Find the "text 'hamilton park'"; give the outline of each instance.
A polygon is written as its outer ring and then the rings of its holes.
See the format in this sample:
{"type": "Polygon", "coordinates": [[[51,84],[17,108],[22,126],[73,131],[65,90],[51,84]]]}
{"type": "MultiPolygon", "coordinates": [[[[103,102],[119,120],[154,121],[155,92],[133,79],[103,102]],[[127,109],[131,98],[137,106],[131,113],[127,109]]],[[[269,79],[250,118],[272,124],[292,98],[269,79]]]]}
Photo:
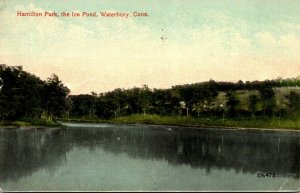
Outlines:
{"type": "Polygon", "coordinates": [[[149,13],[145,12],[116,12],[111,11],[91,12],[60,12],[62,13],[54,12],[39,12],[33,11],[29,12],[17,11],[17,16],[20,17],[99,17],[116,18],[120,18],[139,17],[148,17],[149,15],[149,13]]]}

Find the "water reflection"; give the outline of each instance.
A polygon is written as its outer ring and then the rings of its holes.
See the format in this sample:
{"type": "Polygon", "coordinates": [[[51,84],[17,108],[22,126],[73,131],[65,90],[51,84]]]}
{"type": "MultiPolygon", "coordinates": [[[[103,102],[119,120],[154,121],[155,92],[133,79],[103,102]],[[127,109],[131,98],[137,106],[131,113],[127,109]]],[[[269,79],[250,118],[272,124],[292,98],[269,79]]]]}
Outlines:
{"type": "Polygon", "coordinates": [[[41,167],[46,167],[51,172],[54,168],[65,160],[64,157],[69,149],[69,145],[62,140],[65,133],[61,130],[47,130],[43,129],[23,130],[2,129],[0,132],[0,181],[3,182],[9,179],[13,180],[17,180],[23,176],[29,175],[41,167]]]}
{"type": "Polygon", "coordinates": [[[121,125],[99,125],[99,127],[86,125],[83,127],[76,124],[64,129],[45,129],[23,130],[2,129],[0,132],[0,181],[15,180],[24,176],[30,175],[40,168],[46,168],[50,172],[60,165],[65,163],[65,157],[67,153],[74,148],[87,148],[92,151],[99,147],[108,152],[115,154],[119,154],[124,153],[133,158],[140,159],[165,160],[170,164],[175,166],[183,164],[189,165],[193,168],[205,168],[208,175],[212,169],[233,169],[237,172],[251,173],[262,172],[274,172],[278,175],[286,175],[293,174],[293,178],[299,178],[300,170],[300,136],[298,132],[272,132],[268,131],[262,132],[225,130],[219,129],[201,129],[158,126],[133,125],[129,126],[121,125]]]}

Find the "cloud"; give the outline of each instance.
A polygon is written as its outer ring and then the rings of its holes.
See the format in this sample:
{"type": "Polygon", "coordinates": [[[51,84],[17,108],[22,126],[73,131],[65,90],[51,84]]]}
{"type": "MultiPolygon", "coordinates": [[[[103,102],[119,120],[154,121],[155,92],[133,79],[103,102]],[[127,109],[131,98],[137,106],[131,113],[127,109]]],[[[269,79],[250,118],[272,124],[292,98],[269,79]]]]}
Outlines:
{"type": "Polygon", "coordinates": [[[284,34],[277,37],[270,32],[260,32],[256,34],[255,33],[256,42],[257,40],[259,47],[260,45],[261,54],[265,54],[272,55],[278,57],[282,57],[294,59],[299,59],[300,47],[300,35],[299,35],[292,31],[289,32],[284,34]]]}
{"type": "Polygon", "coordinates": [[[279,28],[289,30],[287,31],[291,31],[292,29],[292,31],[296,30],[296,31],[300,32],[300,23],[296,23],[282,22],[281,21],[279,22],[278,23],[279,28]]]}
{"type": "Polygon", "coordinates": [[[264,46],[276,46],[277,41],[275,37],[269,32],[260,32],[256,34],[255,35],[255,36],[258,42],[264,46]]]}
{"type": "Polygon", "coordinates": [[[282,46],[284,48],[289,49],[287,50],[291,51],[293,50],[298,52],[299,55],[300,47],[300,35],[298,35],[295,33],[289,33],[284,35],[283,35],[280,37],[278,42],[280,46],[282,46]]]}

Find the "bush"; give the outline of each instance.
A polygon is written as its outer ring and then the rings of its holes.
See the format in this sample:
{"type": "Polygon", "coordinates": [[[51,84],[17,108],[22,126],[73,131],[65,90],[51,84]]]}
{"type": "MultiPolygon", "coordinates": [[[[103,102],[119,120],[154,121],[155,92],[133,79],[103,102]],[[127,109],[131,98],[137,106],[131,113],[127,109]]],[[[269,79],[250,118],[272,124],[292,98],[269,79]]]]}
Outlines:
{"type": "Polygon", "coordinates": [[[145,119],[141,122],[144,124],[155,124],[155,121],[148,118],[145,119]]]}

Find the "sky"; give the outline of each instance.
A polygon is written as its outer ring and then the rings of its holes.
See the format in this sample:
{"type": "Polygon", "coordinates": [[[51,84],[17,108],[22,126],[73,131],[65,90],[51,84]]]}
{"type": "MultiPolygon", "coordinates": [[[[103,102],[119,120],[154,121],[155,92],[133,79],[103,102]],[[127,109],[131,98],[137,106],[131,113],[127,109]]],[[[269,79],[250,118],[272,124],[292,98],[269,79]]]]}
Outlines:
{"type": "Polygon", "coordinates": [[[57,74],[66,86],[71,89],[71,94],[85,94],[93,91],[97,93],[110,91],[116,88],[125,88],[140,87],[145,84],[152,88],[168,88],[174,85],[195,83],[212,79],[218,81],[259,80],[296,77],[300,75],[300,1],[296,0],[166,0],[124,0],[120,1],[104,0],[0,0],[0,63],[10,65],[21,65],[27,71],[45,79],[53,73],[57,74]],[[97,17],[93,18],[81,17],[17,17],[17,11],[28,12],[75,12],[139,12],[148,13],[149,17],[109,18],[97,17]]]}

